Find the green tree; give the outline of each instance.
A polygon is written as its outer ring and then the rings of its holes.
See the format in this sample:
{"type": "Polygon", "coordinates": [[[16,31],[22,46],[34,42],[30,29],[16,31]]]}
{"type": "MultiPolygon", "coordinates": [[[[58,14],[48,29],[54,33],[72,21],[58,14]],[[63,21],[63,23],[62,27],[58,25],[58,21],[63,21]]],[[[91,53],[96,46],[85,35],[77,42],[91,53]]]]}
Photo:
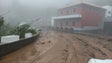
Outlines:
{"type": "Polygon", "coordinates": [[[4,18],[2,17],[0,17],[0,27],[4,25],[4,18]]]}
{"type": "Polygon", "coordinates": [[[35,29],[30,29],[26,32],[29,32],[33,34],[36,34],[37,33],[35,29]]]}
{"type": "Polygon", "coordinates": [[[3,24],[4,26],[4,21],[3,17],[0,16],[0,40],[1,42],[1,37],[3,34],[2,29],[3,24]]]}
{"type": "Polygon", "coordinates": [[[25,38],[25,33],[29,33],[36,34],[37,33],[35,29],[32,29],[30,25],[28,24],[24,24],[19,26],[18,26],[14,28],[11,32],[11,34],[13,34],[20,35],[20,39],[25,38]]]}

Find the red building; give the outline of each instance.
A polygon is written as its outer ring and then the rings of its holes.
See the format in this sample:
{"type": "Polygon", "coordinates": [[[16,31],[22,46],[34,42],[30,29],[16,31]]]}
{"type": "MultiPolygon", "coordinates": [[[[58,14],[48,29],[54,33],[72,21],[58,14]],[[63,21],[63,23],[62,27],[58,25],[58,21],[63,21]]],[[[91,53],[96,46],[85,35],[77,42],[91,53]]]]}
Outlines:
{"type": "Polygon", "coordinates": [[[104,17],[105,15],[105,9],[102,8],[97,6],[86,3],[80,3],[80,4],[68,6],[69,7],[60,8],[58,11],[58,15],[60,16],[54,17],[52,19],[52,26],[56,28],[62,29],[66,29],[81,30],[95,30],[100,28],[100,23],[104,17]]]}

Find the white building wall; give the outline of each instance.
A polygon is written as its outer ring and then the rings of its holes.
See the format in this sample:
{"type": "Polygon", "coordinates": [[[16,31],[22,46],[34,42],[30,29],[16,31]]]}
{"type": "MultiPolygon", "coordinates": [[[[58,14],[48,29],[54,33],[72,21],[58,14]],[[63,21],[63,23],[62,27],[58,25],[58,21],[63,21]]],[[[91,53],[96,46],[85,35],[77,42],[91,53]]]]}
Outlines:
{"type": "Polygon", "coordinates": [[[79,28],[73,27],[73,30],[84,31],[89,30],[87,31],[91,30],[95,30],[100,29],[99,27],[91,26],[86,26],[82,28],[79,28]]]}
{"type": "Polygon", "coordinates": [[[112,16],[112,6],[106,5],[108,6],[103,6],[102,8],[106,9],[105,17],[109,17],[112,16]]]}
{"type": "Polygon", "coordinates": [[[2,36],[1,39],[1,43],[11,43],[19,40],[19,35],[10,35],[8,36],[2,36]]]}
{"type": "Polygon", "coordinates": [[[32,33],[25,33],[25,38],[29,38],[33,36],[32,33]]]}
{"type": "Polygon", "coordinates": [[[101,23],[101,27],[103,30],[104,26],[104,22],[112,22],[112,6],[108,5],[106,6],[101,7],[105,9],[106,9],[105,16],[105,17],[101,23]]]}

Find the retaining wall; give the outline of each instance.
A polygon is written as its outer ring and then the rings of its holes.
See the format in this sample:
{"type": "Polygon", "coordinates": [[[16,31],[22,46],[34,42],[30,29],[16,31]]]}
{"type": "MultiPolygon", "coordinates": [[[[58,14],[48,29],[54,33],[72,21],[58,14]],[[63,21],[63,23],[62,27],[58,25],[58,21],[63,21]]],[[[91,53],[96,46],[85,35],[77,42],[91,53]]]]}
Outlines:
{"type": "Polygon", "coordinates": [[[12,52],[25,46],[26,45],[31,44],[29,43],[36,42],[34,41],[38,39],[40,34],[39,34],[37,35],[36,35],[32,37],[25,39],[20,40],[15,42],[3,44],[0,44],[0,58],[12,52]]]}

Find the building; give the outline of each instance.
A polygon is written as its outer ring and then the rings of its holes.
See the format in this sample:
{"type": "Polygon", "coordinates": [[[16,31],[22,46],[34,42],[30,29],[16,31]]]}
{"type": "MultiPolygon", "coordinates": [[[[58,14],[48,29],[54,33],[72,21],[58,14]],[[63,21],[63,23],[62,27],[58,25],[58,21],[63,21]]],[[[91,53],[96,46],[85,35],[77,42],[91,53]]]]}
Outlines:
{"type": "Polygon", "coordinates": [[[102,8],[106,9],[105,17],[111,17],[112,15],[112,6],[106,5],[108,6],[103,6],[102,8]]]}
{"type": "Polygon", "coordinates": [[[78,31],[93,30],[100,29],[101,26],[100,25],[101,22],[104,17],[105,13],[105,9],[98,6],[92,5],[93,4],[84,3],[80,3],[80,4],[68,6],[63,8],[60,8],[58,11],[58,16],[56,17],[52,17],[52,26],[55,28],[63,30],[71,30],[78,31]]]}
{"type": "Polygon", "coordinates": [[[112,28],[111,30],[112,24],[112,6],[106,5],[108,6],[103,6],[102,8],[106,9],[105,17],[104,18],[102,22],[102,27],[105,33],[108,34],[112,34],[112,28]]]}

